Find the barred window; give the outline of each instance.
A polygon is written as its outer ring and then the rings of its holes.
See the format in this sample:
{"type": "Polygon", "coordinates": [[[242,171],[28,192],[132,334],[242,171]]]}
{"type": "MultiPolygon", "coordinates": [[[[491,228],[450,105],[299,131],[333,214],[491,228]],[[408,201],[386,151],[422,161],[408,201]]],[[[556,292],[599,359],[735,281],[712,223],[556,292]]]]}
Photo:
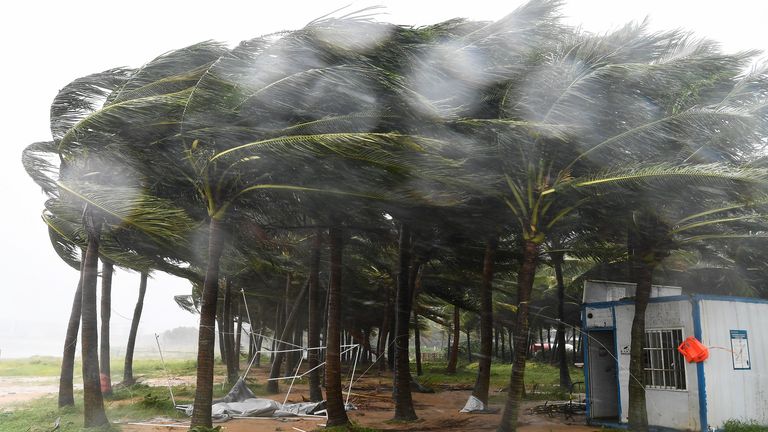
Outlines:
{"type": "Polygon", "coordinates": [[[683,356],[678,352],[677,347],[683,342],[682,329],[665,330],[650,330],[646,331],[644,354],[644,360],[645,382],[646,388],[681,390],[686,390],[685,365],[683,356]]]}

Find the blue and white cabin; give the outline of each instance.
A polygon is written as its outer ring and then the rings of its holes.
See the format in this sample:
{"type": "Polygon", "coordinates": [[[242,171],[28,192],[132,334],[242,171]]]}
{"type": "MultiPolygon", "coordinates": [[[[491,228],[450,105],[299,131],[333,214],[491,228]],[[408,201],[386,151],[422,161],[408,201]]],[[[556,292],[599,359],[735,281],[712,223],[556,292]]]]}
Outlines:
{"type": "MultiPolygon", "coordinates": [[[[703,295],[683,295],[680,287],[654,286],[646,313],[645,358],[644,365],[648,419],[650,425],[663,429],[690,431],[719,430],[727,420],[753,421],[768,426],[768,301],[760,299],[703,295]],[[694,336],[709,348],[709,359],[700,363],[687,363],[676,349],[688,336],[694,336]]],[[[582,311],[582,323],[584,335],[584,368],[587,398],[587,421],[591,424],[618,425],[627,423],[628,403],[630,333],[634,314],[634,284],[604,281],[587,281],[584,288],[582,311]]]]}

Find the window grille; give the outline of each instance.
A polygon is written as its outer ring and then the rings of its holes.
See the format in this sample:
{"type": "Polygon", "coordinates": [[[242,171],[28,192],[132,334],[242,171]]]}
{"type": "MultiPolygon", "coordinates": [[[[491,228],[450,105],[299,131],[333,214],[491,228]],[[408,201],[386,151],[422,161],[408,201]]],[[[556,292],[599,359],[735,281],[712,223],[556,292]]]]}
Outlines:
{"type": "Polygon", "coordinates": [[[682,329],[665,330],[647,330],[645,337],[644,360],[645,384],[647,388],[681,390],[686,390],[685,365],[683,356],[678,352],[677,347],[683,342],[682,329]]]}

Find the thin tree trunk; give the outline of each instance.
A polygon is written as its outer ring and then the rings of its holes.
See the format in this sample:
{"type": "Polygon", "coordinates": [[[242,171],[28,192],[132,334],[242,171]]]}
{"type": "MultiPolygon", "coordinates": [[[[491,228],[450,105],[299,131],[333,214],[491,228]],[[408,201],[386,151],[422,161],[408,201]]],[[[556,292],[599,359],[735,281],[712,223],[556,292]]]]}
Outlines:
{"type": "Polygon", "coordinates": [[[64,342],[63,354],[61,368],[58,398],[58,407],[70,406],[74,406],[73,385],[74,366],[76,349],[81,317],[83,270],[82,266],[85,261],[85,253],[81,253],[81,269],[78,283],[74,297],[64,342]]]}
{"type": "Polygon", "coordinates": [[[471,341],[470,334],[470,329],[466,329],[467,354],[469,363],[472,363],[471,341]]]}
{"type": "Polygon", "coordinates": [[[225,333],[223,314],[224,316],[223,306],[222,310],[217,314],[216,321],[218,341],[219,350],[220,354],[220,360],[222,364],[226,364],[227,358],[227,353],[225,333]]]}
{"type": "Polygon", "coordinates": [[[565,289],[562,271],[563,255],[562,251],[552,255],[557,284],[558,313],[557,334],[557,342],[559,362],[560,380],[560,386],[563,391],[569,391],[571,387],[572,383],[569,373],[568,363],[566,349],[565,333],[566,331],[564,322],[565,318],[564,310],[565,300],[565,289]]]}
{"type": "MultiPolygon", "coordinates": [[[[310,261],[310,268],[308,294],[308,348],[315,348],[320,347],[320,329],[321,325],[320,308],[319,272],[320,262],[320,248],[322,244],[322,232],[318,229],[313,240],[310,261]]],[[[308,367],[311,371],[309,374],[309,385],[310,401],[317,402],[324,400],[320,383],[319,358],[319,350],[315,349],[308,350],[308,367]]]]}
{"type": "Polygon", "coordinates": [[[390,371],[394,371],[395,367],[395,343],[394,343],[396,336],[396,313],[397,307],[395,301],[394,295],[393,294],[392,302],[392,306],[389,311],[389,324],[387,336],[388,336],[387,345],[387,366],[390,371]]]}
{"type": "Polygon", "coordinates": [[[84,412],[84,427],[98,427],[109,423],[105,413],[99,375],[98,340],[97,290],[99,247],[101,228],[101,223],[93,220],[93,216],[87,210],[85,223],[88,234],[88,245],[83,270],[82,297],[82,316],[81,349],[83,384],[84,412]]]}
{"type": "MultiPolygon", "coordinates": [[[[274,361],[276,355],[275,351],[277,348],[277,344],[276,340],[278,336],[278,328],[281,328],[281,318],[282,312],[281,303],[278,303],[277,307],[275,311],[275,325],[273,331],[273,336],[271,345],[270,358],[270,366],[274,361]]],[[[282,300],[287,302],[287,299],[282,300]]]]}
{"type": "Polygon", "coordinates": [[[513,366],[511,372],[509,392],[503,413],[501,422],[496,431],[500,432],[516,431],[519,411],[524,389],[524,375],[528,342],[528,318],[529,306],[538,257],[539,245],[531,241],[526,241],[523,253],[523,262],[518,274],[518,284],[517,313],[514,340],[513,366]]]}
{"type": "Polygon", "coordinates": [[[219,264],[223,249],[222,229],[221,222],[212,217],[209,224],[208,260],[202,296],[199,330],[196,390],[195,394],[191,427],[202,426],[211,428],[212,424],[211,414],[212,410],[213,376],[214,366],[215,336],[215,327],[217,307],[219,272],[219,264]]]}
{"type": "Polygon", "coordinates": [[[143,308],[144,299],[147,287],[148,272],[142,272],[141,274],[138,299],[135,306],[125,354],[123,384],[126,385],[133,385],[135,381],[133,374],[132,364],[134,351],[138,328],[143,308]]]}
{"type": "Polygon", "coordinates": [[[458,306],[454,305],[453,308],[453,335],[448,364],[446,370],[447,373],[452,374],[456,373],[457,364],[458,360],[458,356],[460,335],[460,310],[458,306]]]}
{"type": "Polygon", "coordinates": [[[492,286],[494,271],[494,266],[495,254],[497,247],[497,238],[494,235],[487,240],[483,263],[482,280],[480,292],[481,301],[480,316],[480,348],[478,370],[472,395],[483,402],[487,407],[490,379],[490,372],[493,349],[493,309],[492,286]]]}
{"type": "MultiPolygon", "coordinates": [[[[263,336],[259,335],[257,340],[256,343],[256,354],[255,366],[260,368],[261,364],[261,352],[263,344],[263,340],[264,340],[263,336]]],[[[263,328],[263,324],[262,326],[259,328],[263,328]]]]}
{"type": "Polygon", "coordinates": [[[234,355],[235,363],[235,368],[238,374],[240,370],[240,364],[241,342],[242,342],[241,338],[243,329],[242,312],[239,301],[238,302],[238,309],[236,330],[235,341],[235,357],[234,355]]]}
{"type": "Polygon", "coordinates": [[[411,237],[410,230],[407,224],[403,223],[400,230],[399,251],[399,271],[397,281],[396,301],[395,358],[395,366],[393,386],[393,396],[395,404],[395,410],[394,419],[407,421],[417,419],[413,404],[410,386],[411,380],[408,351],[409,339],[409,326],[411,311],[411,299],[409,274],[411,259],[411,237]]]}
{"type": "Polygon", "coordinates": [[[550,361],[552,361],[553,357],[552,343],[551,340],[551,327],[548,325],[546,330],[547,338],[546,346],[547,358],[550,361]]]}
{"type": "Polygon", "coordinates": [[[505,330],[502,326],[499,330],[499,333],[501,345],[501,361],[503,364],[506,360],[506,346],[505,342],[506,338],[505,334],[505,330]]]}
{"type": "Polygon", "coordinates": [[[330,227],[329,232],[330,266],[330,279],[328,289],[328,301],[326,343],[326,363],[325,378],[327,402],[327,426],[337,426],[349,424],[349,420],[347,416],[342,395],[340,351],[341,307],[341,288],[343,245],[342,231],[340,227],[330,227]]]}
{"type": "Polygon", "coordinates": [[[635,269],[635,273],[638,278],[635,295],[635,305],[634,316],[631,329],[630,354],[630,361],[629,370],[630,374],[629,387],[628,417],[630,430],[640,432],[648,431],[648,423],[645,388],[645,377],[643,361],[643,354],[645,343],[645,314],[652,287],[652,278],[655,265],[651,263],[641,263],[635,269]]]}
{"type": "Polygon", "coordinates": [[[111,289],[113,272],[114,268],[112,263],[102,260],[102,280],[101,303],[101,324],[100,365],[100,378],[102,386],[102,391],[104,395],[112,395],[112,390],[110,364],[110,328],[111,306],[111,289]]]}
{"type": "Polygon", "coordinates": [[[238,375],[235,361],[234,338],[234,329],[232,311],[231,283],[227,278],[223,278],[224,290],[224,315],[223,319],[224,329],[223,336],[225,343],[224,345],[226,354],[225,362],[227,369],[227,380],[230,385],[234,385],[238,379],[238,375]]]}
{"type": "Polygon", "coordinates": [[[382,372],[387,368],[387,362],[385,358],[388,347],[387,343],[388,339],[390,326],[389,324],[390,320],[391,298],[389,289],[384,290],[386,298],[383,321],[379,331],[379,340],[377,346],[377,361],[379,361],[379,371],[382,372]]]}
{"type": "Polygon", "coordinates": [[[418,314],[414,312],[413,315],[414,339],[414,345],[416,360],[416,372],[417,376],[421,376],[423,373],[422,369],[421,348],[421,342],[419,324],[418,314]]]}
{"type": "MultiPolygon", "coordinates": [[[[296,298],[287,318],[279,340],[284,342],[286,338],[292,335],[293,329],[296,322],[299,310],[309,285],[309,280],[304,285],[296,298]]],[[[287,353],[282,351],[290,348],[281,342],[278,342],[274,359],[270,371],[269,378],[278,378],[283,360],[287,353]]],[[[279,390],[278,380],[272,380],[267,382],[267,391],[271,393],[277,393],[279,390]]],[[[288,374],[292,373],[289,369],[288,374]]],[[[290,283],[290,277],[287,282],[290,283]]]]}

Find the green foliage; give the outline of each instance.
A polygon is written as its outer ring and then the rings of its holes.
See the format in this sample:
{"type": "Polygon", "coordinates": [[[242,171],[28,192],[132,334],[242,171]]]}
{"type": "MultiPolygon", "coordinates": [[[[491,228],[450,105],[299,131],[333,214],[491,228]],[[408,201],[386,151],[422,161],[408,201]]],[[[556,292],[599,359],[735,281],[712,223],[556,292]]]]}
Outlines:
{"type": "MultiPolygon", "coordinates": [[[[55,357],[41,356],[33,356],[33,357],[21,359],[6,359],[0,360],[0,376],[59,376],[61,360],[55,357]]],[[[77,371],[78,365],[75,366],[77,371]]]]}
{"type": "MultiPolygon", "coordinates": [[[[29,358],[17,359],[6,359],[0,360],[0,376],[35,376],[56,377],[60,374],[61,358],[49,356],[34,356],[29,358]]],[[[136,358],[133,363],[134,375],[152,378],[164,377],[165,373],[162,363],[156,359],[148,359],[136,358]]],[[[170,374],[182,376],[194,375],[196,371],[196,361],[183,359],[166,359],[166,367],[170,374]]],[[[111,369],[112,377],[122,377],[124,363],[122,358],[113,358],[111,369]]],[[[75,371],[80,369],[80,360],[76,358],[75,371]]]]}
{"type": "MultiPolygon", "coordinates": [[[[567,399],[567,395],[564,395],[559,387],[559,367],[543,362],[531,361],[526,364],[525,382],[526,394],[527,399],[567,399]]],[[[428,363],[423,366],[424,374],[416,379],[422,384],[439,390],[442,385],[454,386],[472,384],[476,378],[478,363],[459,365],[455,374],[445,374],[446,363],[428,363]]],[[[491,366],[490,388],[493,392],[507,387],[511,370],[511,364],[493,362],[491,366]]],[[[571,367],[570,374],[574,381],[580,381],[584,370],[571,367]]]]}
{"type": "Polygon", "coordinates": [[[749,421],[733,420],[734,419],[724,422],[722,430],[725,432],[764,432],[768,431],[768,425],[761,425],[754,421],[749,421]]]}
{"type": "Polygon", "coordinates": [[[142,407],[146,408],[157,409],[174,408],[170,399],[168,396],[159,396],[150,392],[145,395],[139,403],[142,407]]]}

